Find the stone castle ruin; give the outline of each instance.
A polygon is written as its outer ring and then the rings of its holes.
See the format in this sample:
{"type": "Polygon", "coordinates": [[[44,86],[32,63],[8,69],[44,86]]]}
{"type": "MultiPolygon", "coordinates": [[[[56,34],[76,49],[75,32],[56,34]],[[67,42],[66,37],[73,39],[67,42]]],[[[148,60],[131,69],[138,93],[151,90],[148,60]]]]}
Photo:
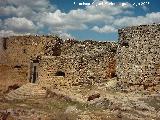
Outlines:
{"type": "Polygon", "coordinates": [[[12,81],[17,82],[22,81],[22,84],[29,82],[33,83],[37,83],[45,87],[72,86],[98,83],[110,80],[116,76],[118,83],[117,87],[120,87],[121,89],[134,90],[138,88],[140,90],[151,90],[158,91],[160,87],[160,25],[152,25],[144,25],[136,27],[130,27],[123,29],[119,30],[119,39],[118,43],[114,42],[99,42],[88,40],[84,41],[68,40],[63,41],[63,40],[55,36],[14,36],[10,37],[2,38],[2,50],[0,59],[1,63],[0,79],[3,79],[3,81],[12,81]]]}
{"type": "Polygon", "coordinates": [[[92,84],[96,82],[100,82],[116,76],[115,73],[115,61],[114,57],[116,53],[117,44],[112,42],[101,42],[89,41],[91,40],[81,42],[73,40],[68,40],[64,41],[56,36],[15,36],[13,37],[3,38],[3,51],[1,56],[1,60],[3,65],[0,67],[6,70],[2,71],[3,76],[3,80],[7,81],[11,79],[17,81],[22,80],[33,83],[38,83],[42,85],[47,87],[54,86],[69,86],[73,85],[92,84]]]}
{"type": "Polygon", "coordinates": [[[117,49],[116,60],[117,70],[116,68],[118,80],[120,81],[120,84],[124,89],[129,87],[131,91],[138,90],[136,89],[143,90],[151,90],[156,91],[160,90],[160,24],[157,25],[155,24],[151,25],[144,25],[132,27],[130,27],[123,29],[119,30],[119,44],[117,49]]]}

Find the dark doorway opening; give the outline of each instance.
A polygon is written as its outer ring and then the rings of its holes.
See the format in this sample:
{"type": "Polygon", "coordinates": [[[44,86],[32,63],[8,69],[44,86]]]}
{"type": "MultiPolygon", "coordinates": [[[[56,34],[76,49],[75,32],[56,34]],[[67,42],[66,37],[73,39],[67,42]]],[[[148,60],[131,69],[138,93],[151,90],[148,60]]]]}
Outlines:
{"type": "Polygon", "coordinates": [[[29,82],[33,83],[37,83],[36,82],[38,79],[38,68],[39,60],[33,60],[30,65],[30,73],[29,82]]]}
{"type": "Polygon", "coordinates": [[[36,82],[37,74],[36,70],[37,68],[35,65],[34,67],[33,70],[34,68],[33,73],[33,78],[32,83],[35,83],[36,82]]]}
{"type": "Polygon", "coordinates": [[[3,49],[6,50],[7,48],[7,39],[9,38],[3,38],[3,49]]]}
{"type": "Polygon", "coordinates": [[[65,77],[65,73],[61,71],[57,71],[55,74],[55,76],[61,76],[65,77]]]}

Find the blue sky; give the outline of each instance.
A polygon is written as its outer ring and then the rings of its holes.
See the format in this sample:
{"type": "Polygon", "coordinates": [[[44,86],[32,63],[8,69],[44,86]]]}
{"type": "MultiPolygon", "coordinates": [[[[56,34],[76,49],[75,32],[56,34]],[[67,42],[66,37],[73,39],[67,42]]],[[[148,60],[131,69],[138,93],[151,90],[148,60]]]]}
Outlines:
{"type": "Polygon", "coordinates": [[[70,38],[74,38],[80,40],[90,39],[100,41],[117,41],[118,37],[117,30],[129,26],[145,24],[160,23],[160,0],[33,0],[0,0],[0,36],[18,35],[29,34],[56,34],[60,35],[64,39],[70,38]],[[91,3],[96,2],[88,6],[82,5],[80,7],[79,3],[91,3]],[[124,4],[122,7],[122,2],[124,4]]]}

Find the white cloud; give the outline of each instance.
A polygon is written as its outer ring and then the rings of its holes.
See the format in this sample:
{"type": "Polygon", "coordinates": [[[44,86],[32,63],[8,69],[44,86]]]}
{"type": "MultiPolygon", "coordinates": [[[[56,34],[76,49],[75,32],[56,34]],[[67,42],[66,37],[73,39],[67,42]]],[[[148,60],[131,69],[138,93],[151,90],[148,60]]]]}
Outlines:
{"type": "MultiPolygon", "coordinates": [[[[102,6],[96,6],[94,5],[88,6],[84,9],[82,9],[72,10],[67,13],[64,13],[59,10],[55,10],[55,6],[51,5],[49,1],[50,0],[41,0],[34,2],[36,1],[30,0],[7,0],[7,3],[5,6],[1,5],[0,10],[2,15],[9,15],[16,16],[18,17],[9,18],[5,20],[4,21],[5,30],[11,30],[17,32],[31,32],[37,29],[38,30],[49,29],[47,30],[51,32],[54,31],[62,31],[65,33],[69,30],[81,30],[88,29],[88,24],[95,24],[99,22],[101,22],[107,24],[112,24],[113,22],[114,16],[121,14],[127,13],[129,9],[133,7],[131,5],[127,3],[126,6],[117,5],[115,6],[106,5],[102,6]],[[10,4],[9,7],[7,4],[10,4]]],[[[116,30],[110,26],[106,25],[105,27],[100,28],[94,31],[101,32],[112,32],[116,30]]],[[[109,3],[111,3],[105,0],[104,1],[104,2],[109,3]]],[[[41,31],[36,31],[39,32],[41,31]]]]}
{"type": "Polygon", "coordinates": [[[130,4],[128,3],[124,3],[127,5],[123,6],[121,4],[113,5],[108,5],[112,2],[109,2],[105,0],[103,1],[107,3],[108,4],[97,6],[93,5],[89,6],[87,6],[87,10],[88,12],[93,14],[97,14],[101,13],[107,15],[107,16],[110,15],[116,15],[121,14],[129,9],[132,9],[134,7],[130,4]]]}
{"type": "MultiPolygon", "coordinates": [[[[111,6],[109,1],[105,0],[102,1],[107,4],[97,6],[94,4],[90,6],[86,6],[86,8],[82,9],[71,10],[67,13],[65,13],[58,9],[55,9],[55,6],[50,4],[49,0],[39,0],[35,2],[35,0],[7,0],[2,5],[0,1],[1,6],[0,9],[0,14],[3,16],[13,16],[12,18],[8,18],[4,20],[5,21],[0,20],[0,29],[5,31],[1,31],[2,34],[9,32],[8,34],[15,33],[44,33],[43,30],[45,31],[49,31],[51,33],[55,33],[60,30],[62,35],[64,32],[64,36],[72,37],[71,36],[68,32],[70,30],[82,30],[89,29],[96,32],[101,33],[109,33],[116,32],[119,28],[127,26],[137,25],[144,24],[159,23],[160,21],[160,12],[154,13],[149,13],[144,16],[140,16],[132,17],[130,16],[135,14],[133,13],[134,8],[131,4],[127,3],[122,3],[125,4],[124,6],[121,4],[111,6]]],[[[98,0],[97,3],[103,2],[98,0]]]]}
{"type": "Polygon", "coordinates": [[[0,14],[4,16],[9,16],[20,17],[24,17],[28,19],[34,20],[36,16],[40,13],[47,12],[54,12],[55,10],[55,6],[50,4],[49,0],[35,0],[37,1],[33,0],[2,0],[6,2],[0,2],[1,6],[0,7],[0,14]]]}
{"type": "Polygon", "coordinates": [[[79,20],[79,21],[70,16],[68,15],[70,14],[63,13],[59,10],[58,10],[53,13],[44,13],[39,16],[39,24],[44,24],[44,25],[49,27],[50,30],[56,29],[57,30],[65,30],[63,31],[70,30],[75,30],[75,29],[79,30],[83,29],[87,29],[87,25],[84,24],[84,23],[79,20]]]}
{"type": "Polygon", "coordinates": [[[25,5],[16,7],[12,6],[8,6],[2,7],[1,5],[0,10],[0,14],[6,16],[13,15],[11,16],[25,17],[29,18],[31,16],[35,14],[35,12],[29,7],[25,5]]]}
{"type": "MultiPolygon", "coordinates": [[[[64,13],[59,10],[57,10],[54,12],[46,12],[41,14],[37,17],[39,21],[39,24],[44,24],[44,25],[49,27],[50,30],[54,29],[61,30],[65,30],[63,31],[70,30],[81,30],[89,28],[87,24],[91,24],[100,22],[105,23],[112,23],[115,15],[122,14],[126,13],[127,14],[129,8],[133,8],[132,7],[130,4],[126,3],[126,6],[117,5],[115,6],[106,5],[102,6],[96,6],[94,5],[88,6],[84,9],[71,10],[69,13],[64,13]]],[[[109,28],[104,28],[106,32],[109,28]]]]}
{"type": "Polygon", "coordinates": [[[41,12],[46,11],[50,10],[48,11],[54,10],[53,4],[52,6],[49,1],[49,0],[6,0],[7,2],[5,3],[10,4],[17,7],[18,6],[24,6],[25,5],[32,9],[37,11],[37,12],[41,11],[41,12]]]}
{"type": "Polygon", "coordinates": [[[146,16],[142,16],[132,17],[126,17],[126,16],[119,19],[114,20],[114,25],[118,26],[120,28],[121,27],[128,26],[132,26],[145,24],[160,23],[160,12],[154,13],[155,12],[146,14],[146,16]]]}
{"type": "Polygon", "coordinates": [[[63,39],[64,40],[69,39],[73,39],[76,38],[71,35],[72,34],[62,32],[60,34],[59,32],[59,37],[63,39]]]}
{"type": "Polygon", "coordinates": [[[20,18],[12,17],[14,18],[9,18],[4,21],[4,25],[5,25],[7,30],[11,30],[19,32],[33,32],[34,31],[36,27],[33,23],[33,22],[25,18],[20,18]]]}
{"type": "Polygon", "coordinates": [[[3,26],[3,22],[0,18],[0,30],[3,26]]]}
{"type": "Polygon", "coordinates": [[[101,33],[109,33],[116,32],[118,30],[114,28],[115,27],[105,25],[104,27],[100,28],[98,26],[94,26],[91,30],[101,33]]]}
{"type": "Polygon", "coordinates": [[[7,30],[9,31],[1,30],[0,33],[0,37],[4,37],[16,35],[20,35],[19,34],[14,32],[15,31],[7,30]]]}
{"type": "Polygon", "coordinates": [[[60,10],[56,10],[55,12],[51,13],[52,12],[47,13],[47,12],[40,14],[39,18],[40,17],[41,18],[40,21],[45,24],[48,25],[46,24],[51,25],[59,25],[64,23],[64,20],[61,18],[63,18],[67,15],[66,14],[61,12],[60,10]]]}

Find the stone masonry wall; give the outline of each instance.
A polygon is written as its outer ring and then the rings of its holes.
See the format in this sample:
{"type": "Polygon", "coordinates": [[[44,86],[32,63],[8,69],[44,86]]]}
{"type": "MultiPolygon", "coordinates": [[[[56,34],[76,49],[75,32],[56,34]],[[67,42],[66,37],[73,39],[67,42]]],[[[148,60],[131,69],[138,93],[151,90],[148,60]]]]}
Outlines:
{"type": "Polygon", "coordinates": [[[123,89],[127,89],[132,91],[135,90],[151,90],[156,91],[160,90],[160,24],[157,25],[155,24],[151,25],[144,25],[132,27],[130,27],[123,29],[119,30],[119,44],[117,50],[116,61],[117,67],[116,71],[119,82],[119,84],[122,88],[123,89]]]}
{"type": "Polygon", "coordinates": [[[46,52],[47,48],[45,48],[48,43],[49,42],[54,43],[56,40],[56,38],[52,36],[15,36],[11,37],[3,38],[3,52],[3,58],[1,58],[1,61],[6,64],[26,65],[30,62],[29,60],[33,57],[34,57],[45,54],[45,50],[46,52]]]}
{"type": "Polygon", "coordinates": [[[92,84],[95,82],[101,82],[106,80],[110,77],[111,78],[116,76],[115,73],[115,62],[114,58],[116,51],[117,45],[116,43],[104,42],[84,41],[85,42],[71,41],[66,41],[61,48],[61,55],[59,56],[42,56],[39,67],[39,82],[43,84],[47,81],[54,81],[53,85],[55,82],[56,84],[55,79],[59,76],[64,79],[62,84],[66,85],[67,84],[73,85],[92,84]],[[64,73],[61,75],[56,75],[57,71],[58,72],[64,73]]]}
{"type": "MultiPolygon", "coordinates": [[[[59,38],[55,36],[32,36],[15,36],[4,38],[2,38],[2,50],[3,56],[1,56],[1,64],[6,66],[6,70],[8,73],[4,75],[0,74],[0,81],[4,77],[6,81],[10,81],[12,77],[16,78],[16,81],[20,81],[20,80],[29,82],[28,78],[30,78],[31,72],[31,63],[38,58],[39,62],[37,67],[38,71],[38,77],[37,82],[43,85],[47,85],[52,84],[53,86],[60,85],[65,85],[63,86],[70,85],[91,84],[94,82],[100,82],[116,76],[115,73],[115,61],[114,57],[117,49],[117,44],[112,42],[98,42],[89,40],[83,41],[69,40],[63,41],[59,38]],[[9,72],[11,67],[14,72],[9,72]],[[21,74],[20,76],[17,74],[21,74]]],[[[0,68],[4,69],[1,66],[0,68]]]]}
{"type": "Polygon", "coordinates": [[[38,56],[46,54],[48,49],[45,47],[49,44],[48,43],[56,44],[57,39],[56,36],[33,36],[27,35],[29,36],[14,36],[2,38],[0,40],[1,40],[0,45],[0,88],[7,88],[7,86],[17,84],[23,84],[29,81],[30,74],[29,76],[30,69],[30,66],[31,60],[36,58],[38,56]]]}
{"type": "Polygon", "coordinates": [[[10,86],[11,86],[16,84],[20,86],[27,83],[28,79],[27,81],[28,71],[28,67],[26,66],[19,67],[15,66],[10,66],[2,64],[0,64],[0,93],[6,91],[9,85],[10,86]]]}

